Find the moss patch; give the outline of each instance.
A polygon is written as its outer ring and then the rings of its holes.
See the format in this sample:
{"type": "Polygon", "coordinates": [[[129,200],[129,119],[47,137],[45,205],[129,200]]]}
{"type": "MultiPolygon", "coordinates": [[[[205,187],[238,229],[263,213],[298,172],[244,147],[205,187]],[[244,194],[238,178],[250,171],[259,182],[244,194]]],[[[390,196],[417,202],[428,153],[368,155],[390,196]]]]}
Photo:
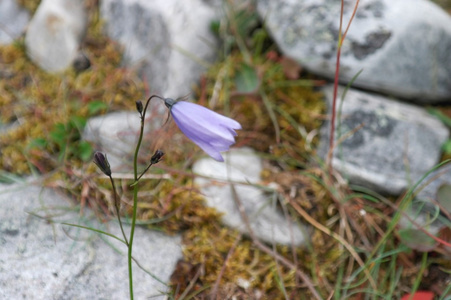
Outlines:
{"type": "Polygon", "coordinates": [[[58,124],[66,125],[74,117],[85,119],[94,114],[100,114],[110,110],[130,109],[134,105],[134,101],[143,97],[144,91],[144,84],[134,73],[120,66],[121,58],[121,50],[119,46],[104,36],[101,31],[101,24],[95,11],[86,39],[84,50],[91,63],[91,68],[79,74],[70,69],[62,74],[49,74],[41,70],[28,59],[23,41],[19,41],[13,44],[0,47],[0,65],[2,70],[0,84],[0,105],[2,109],[0,113],[0,122],[4,124],[15,124],[12,129],[0,135],[0,165],[2,169],[20,175],[30,173],[32,164],[42,172],[49,171],[57,167],[56,156],[62,151],[61,146],[54,143],[40,144],[36,150],[32,142],[38,139],[47,139],[58,124]],[[105,104],[105,109],[93,109],[99,102],[105,104]]]}

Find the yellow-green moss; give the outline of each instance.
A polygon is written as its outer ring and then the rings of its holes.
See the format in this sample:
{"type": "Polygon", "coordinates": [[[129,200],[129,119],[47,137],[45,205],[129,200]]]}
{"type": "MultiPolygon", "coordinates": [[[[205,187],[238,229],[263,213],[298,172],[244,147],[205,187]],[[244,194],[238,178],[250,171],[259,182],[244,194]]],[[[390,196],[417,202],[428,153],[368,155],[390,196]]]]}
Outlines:
{"type": "Polygon", "coordinates": [[[17,0],[17,3],[21,6],[25,8],[31,12],[29,13],[34,13],[39,5],[41,1],[42,0],[17,0]]]}
{"type": "MultiPolygon", "coordinates": [[[[0,165],[4,170],[18,174],[26,174],[30,172],[30,162],[42,159],[34,155],[35,150],[30,150],[29,145],[35,138],[47,138],[49,133],[57,123],[66,123],[71,116],[89,117],[88,104],[94,101],[101,101],[108,105],[108,110],[133,109],[135,100],[144,97],[144,84],[132,71],[120,68],[121,56],[121,49],[117,44],[111,41],[102,34],[101,22],[97,19],[97,12],[94,12],[83,49],[91,62],[91,68],[81,73],[69,70],[61,74],[49,74],[41,70],[28,59],[23,42],[19,41],[13,44],[0,47],[0,64],[6,76],[0,80],[0,121],[5,124],[15,122],[19,125],[5,134],[0,135],[0,148],[2,152],[0,160],[0,165]]],[[[45,171],[56,167],[49,159],[41,162],[45,171]]],[[[44,150],[51,156],[55,155],[52,149],[48,148],[44,150]]]]}
{"type": "Polygon", "coordinates": [[[258,65],[252,66],[259,78],[259,90],[248,93],[241,93],[237,91],[234,79],[245,61],[240,52],[230,54],[225,60],[210,68],[206,78],[205,88],[200,93],[207,99],[211,99],[214,93],[216,107],[226,107],[225,114],[229,109],[229,115],[233,116],[243,125],[244,131],[241,131],[238,137],[238,144],[250,146],[259,151],[273,154],[275,158],[280,158],[295,154],[294,159],[305,162],[308,155],[312,153],[305,145],[305,139],[300,132],[301,126],[307,133],[320,127],[325,106],[321,93],[316,91],[310,86],[302,86],[310,83],[306,80],[297,84],[287,79],[280,63],[271,59],[262,60],[258,65]],[[271,119],[270,113],[275,114],[276,120],[271,119]],[[266,97],[268,103],[267,105],[262,97],[266,97]]]}

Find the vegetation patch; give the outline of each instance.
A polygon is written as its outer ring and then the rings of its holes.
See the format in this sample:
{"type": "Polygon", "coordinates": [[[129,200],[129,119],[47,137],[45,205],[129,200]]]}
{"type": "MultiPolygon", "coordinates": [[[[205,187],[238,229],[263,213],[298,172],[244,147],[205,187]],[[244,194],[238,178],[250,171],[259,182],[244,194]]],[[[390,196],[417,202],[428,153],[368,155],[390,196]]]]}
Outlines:
{"type": "MultiPolygon", "coordinates": [[[[166,151],[163,161],[151,169],[151,174],[139,182],[138,221],[140,225],[171,234],[183,233],[184,260],[179,263],[172,277],[172,295],[178,299],[205,299],[209,297],[220,299],[311,299],[319,295],[325,299],[397,299],[406,293],[420,289],[450,293],[449,283],[450,277],[449,249],[441,245],[425,251],[404,242],[395,230],[399,203],[413,199],[411,194],[402,195],[399,199],[388,199],[371,191],[352,190],[338,174],[329,171],[316,155],[319,128],[325,117],[325,106],[318,88],[325,82],[303,71],[299,65],[281,54],[272,42],[252,7],[242,10],[226,7],[227,20],[212,26],[223,42],[221,59],[209,69],[195,89],[197,102],[238,120],[244,126],[237,139],[237,146],[249,146],[257,150],[265,162],[262,185],[268,187],[268,196],[278,200],[278,208],[286,217],[308,226],[311,240],[304,248],[266,245],[222,225],[219,213],[206,206],[196,186],[189,168],[200,152],[197,146],[185,141],[171,121],[147,135],[139,160],[144,166],[156,148],[166,151]]],[[[103,35],[97,8],[94,0],[90,10],[90,26],[83,48],[92,66],[83,72],[69,70],[62,74],[52,75],[39,70],[27,57],[23,42],[0,47],[0,125],[4,130],[0,135],[0,166],[6,172],[25,176],[35,172],[45,176],[47,186],[62,188],[84,207],[92,208],[102,220],[113,218],[113,196],[108,179],[99,173],[91,162],[93,146],[81,140],[81,134],[88,118],[114,111],[135,109],[135,100],[145,100],[149,89],[134,71],[121,66],[121,48],[103,35]]],[[[114,174],[122,208],[123,219],[127,221],[132,214],[133,192],[131,174],[114,174]]],[[[23,1],[31,9],[35,9],[37,1],[23,1]]],[[[444,232],[441,239],[451,241],[444,232]]]]}

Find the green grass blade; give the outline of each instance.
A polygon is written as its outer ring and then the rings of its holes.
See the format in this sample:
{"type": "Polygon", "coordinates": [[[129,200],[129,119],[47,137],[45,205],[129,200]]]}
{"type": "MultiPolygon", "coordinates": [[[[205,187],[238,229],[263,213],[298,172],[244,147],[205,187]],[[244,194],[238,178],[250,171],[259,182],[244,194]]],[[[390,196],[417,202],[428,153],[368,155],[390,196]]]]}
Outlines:
{"type": "Polygon", "coordinates": [[[125,244],[127,243],[123,240],[114,235],[104,231],[93,228],[80,225],[69,223],[63,222],[60,224],[62,224],[66,225],[80,228],[88,230],[105,235],[113,238],[125,244]]]}

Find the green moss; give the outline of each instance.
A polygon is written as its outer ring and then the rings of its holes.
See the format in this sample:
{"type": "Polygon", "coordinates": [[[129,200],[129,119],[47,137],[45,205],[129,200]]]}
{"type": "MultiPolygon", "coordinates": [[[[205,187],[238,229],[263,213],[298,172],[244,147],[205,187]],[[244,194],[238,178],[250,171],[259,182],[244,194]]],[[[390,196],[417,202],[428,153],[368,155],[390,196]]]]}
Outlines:
{"type": "MultiPolygon", "coordinates": [[[[290,156],[299,163],[307,161],[313,147],[307,147],[305,137],[301,133],[301,128],[307,133],[320,127],[325,106],[321,93],[317,92],[312,85],[313,81],[307,79],[297,82],[288,80],[283,68],[277,59],[258,59],[258,64],[251,66],[257,76],[256,90],[252,92],[240,92],[237,86],[237,79],[242,80],[243,76],[237,76],[243,67],[249,68],[240,52],[234,52],[223,61],[210,68],[206,77],[205,86],[199,93],[205,99],[212,99],[215,110],[221,111],[237,119],[242,125],[245,130],[240,132],[237,144],[242,145],[247,145],[255,149],[266,153],[271,151],[275,159],[284,159],[290,156]],[[271,114],[275,115],[273,120],[271,114]]],[[[243,77],[250,81],[255,80],[252,76],[243,77]]],[[[314,146],[317,141],[315,138],[310,146],[314,146]]]]}
{"type": "Polygon", "coordinates": [[[5,124],[15,122],[19,125],[5,134],[0,135],[0,148],[2,152],[0,160],[0,165],[4,170],[18,174],[28,174],[30,170],[30,162],[42,171],[49,171],[58,166],[53,160],[61,149],[56,149],[50,145],[42,149],[31,149],[30,146],[35,139],[40,138],[46,139],[57,124],[66,124],[71,116],[78,116],[82,118],[87,118],[91,115],[89,111],[89,104],[95,101],[100,101],[106,104],[109,110],[131,109],[134,105],[134,101],[143,97],[144,91],[144,84],[134,73],[121,67],[121,48],[102,34],[101,23],[96,16],[98,12],[92,12],[92,21],[87,34],[84,50],[91,62],[91,68],[81,73],[69,70],[61,74],[49,74],[41,70],[28,59],[23,43],[19,41],[13,44],[0,47],[0,64],[5,75],[0,82],[0,105],[2,109],[0,113],[0,121],[5,124]]]}
{"type": "Polygon", "coordinates": [[[17,3],[21,6],[25,8],[31,12],[32,13],[34,13],[39,5],[41,1],[42,0],[17,0],[17,3]]]}
{"type": "MultiPolygon", "coordinates": [[[[277,270],[278,266],[281,273],[283,284],[289,289],[295,285],[294,274],[291,270],[276,265],[274,258],[256,248],[251,241],[242,236],[235,231],[221,226],[219,222],[211,222],[201,227],[193,227],[184,234],[184,250],[185,260],[193,265],[203,266],[204,272],[200,279],[204,286],[213,286],[220,276],[221,282],[218,292],[219,295],[226,295],[227,289],[231,294],[252,297],[257,290],[267,296],[271,295],[271,299],[282,299],[282,295],[278,289],[276,282],[280,279],[277,270]],[[249,286],[245,291],[240,286],[240,281],[247,281],[249,286]]],[[[282,255],[288,256],[289,252],[286,247],[278,247],[277,252],[282,255]]],[[[184,282],[178,281],[179,287],[183,287],[184,282]]],[[[184,277],[189,280],[189,277],[184,277]]],[[[185,285],[189,283],[188,280],[185,285]]]]}

